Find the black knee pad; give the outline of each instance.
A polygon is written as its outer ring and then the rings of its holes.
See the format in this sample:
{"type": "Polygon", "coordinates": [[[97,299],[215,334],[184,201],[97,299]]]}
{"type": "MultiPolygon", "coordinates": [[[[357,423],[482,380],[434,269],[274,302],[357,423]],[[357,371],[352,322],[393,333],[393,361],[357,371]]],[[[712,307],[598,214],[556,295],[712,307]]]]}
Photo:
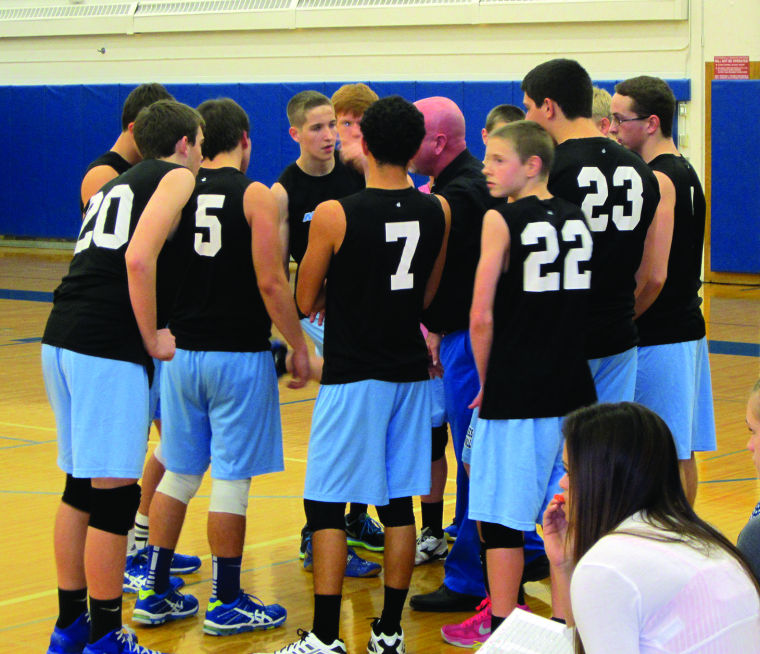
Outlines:
{"type": "Polygon", "coordinates": [[[432,450],[431,461],[435,462],[436,461],[445,455],[445,450],[448,440],[448,425],[445,423],[438,427],[432,427],[432,450]]]}
{"type": "Polygon", "coordinates": [[[334,529],[345,530],[345,502],[327,502],[304,499],[304,506],[307,522],[313,531],[328,529],[334,529]]]}
{"type": "Polygon", "coordinates": [[[91,509],[91,478],[75,478],[71,475],[67,473],[65,487],[62,496],[62,501],[66,504],[76,509],[85,513],[90,513],[91,509]]]}
{"type": "Polygon", "coordinates": [[[136,513],[140,500],[140,486],[136,483],[110,489],[93,488],[91,494],[91,506],[89,526],[117,535],[126,536],[133,525],[136,513]]]}
{"type": "Polygon", "coordinates": [[[410,495],[409,497],[395,498],[391,499],[388,505],[380,506],[376,506],[377,513],[382,524],[386,527],[401,527],[415,524],[412,499],[410,495]]]}
{"type": "Polygon", "coordinates": [[[524,544],[524,535],[522,531],[513,529],[500,524],[487,522],[481,522],[481,532],[484,543],[482,544],[486,550],[491,549],[518,548],[522,548],[524,544]]]}

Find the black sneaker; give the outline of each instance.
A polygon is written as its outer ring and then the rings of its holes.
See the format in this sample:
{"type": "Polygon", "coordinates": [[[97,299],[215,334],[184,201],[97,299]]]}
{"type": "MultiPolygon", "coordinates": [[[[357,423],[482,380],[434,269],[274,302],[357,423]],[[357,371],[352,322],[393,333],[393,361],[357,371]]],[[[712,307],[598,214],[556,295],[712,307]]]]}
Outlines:
{"type": "Polygon", "coordinates": [[[306,554],[307,548],[313,534],[313,532],[308,523],[304,525],[301,531],[301,537],[299,553],[299,558],[304,559],[306,554]]]}
{"type": "Polygon", "coordinates": [[[366,513],[366,512],[358,515],[355,521],[350,521],[348,514],[345,518],[345,528],[347,536],[347,542],[349,546],[357,547],[361,547],[371,551],[379,552],[384,550],[384,534],[382,526],[366,513]]]}

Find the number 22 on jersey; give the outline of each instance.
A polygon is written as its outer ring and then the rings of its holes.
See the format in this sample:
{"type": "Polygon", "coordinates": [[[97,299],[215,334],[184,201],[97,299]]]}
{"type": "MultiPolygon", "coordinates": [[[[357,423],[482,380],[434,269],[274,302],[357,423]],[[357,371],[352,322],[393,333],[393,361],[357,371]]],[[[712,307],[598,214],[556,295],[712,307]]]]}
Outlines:
{"type": "Polygon", "coordinates": [[[577,290],[590,288],[591,280],[591,270],[580,271],[580,264],[590,261],[592,253],[592,237],[583,220],[566,220],[559,235],[556,229],[550,222],[542,221],[529,223],[523,230],[520,237],[523,246],[535,246],[543,239],[544,249],[531,251],[523,262],[523,289],[527,292],[541,292],[565,290],[577,290]],[[546,271],[541,267],[555,263],[560,255],[559,237],[566,243],[574,243],[566,252],[562,264],[562,274],[558,271],[546,271]]]}

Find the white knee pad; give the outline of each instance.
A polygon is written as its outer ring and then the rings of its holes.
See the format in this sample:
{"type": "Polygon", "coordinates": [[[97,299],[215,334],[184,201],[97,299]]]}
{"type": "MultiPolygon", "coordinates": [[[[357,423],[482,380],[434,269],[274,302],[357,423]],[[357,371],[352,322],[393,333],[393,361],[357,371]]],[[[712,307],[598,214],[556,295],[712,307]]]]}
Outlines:
{"type": "Polygon", "coordinates": [[[164,474],[156,490],[185,504],[189,503],[196,493],[202,481],[204,475],[191,475],[176,473],[167,470],[164,474]]]}
{"type": "Polygon", "coordinates": [[[156,459],[160,463],[165,467],[166,463],[163,457],[161,442],[159,442],[155,448],[153,454],[156,459]]]}
{"type": "Polygon", "coordinates": [[[248,495],[251,482],[251,478],[240,480],[224,480],[214,479],[212,483],[212,488],[209,509],[210,512],[230,513],[245,516],[248,504],[248,495]]]}

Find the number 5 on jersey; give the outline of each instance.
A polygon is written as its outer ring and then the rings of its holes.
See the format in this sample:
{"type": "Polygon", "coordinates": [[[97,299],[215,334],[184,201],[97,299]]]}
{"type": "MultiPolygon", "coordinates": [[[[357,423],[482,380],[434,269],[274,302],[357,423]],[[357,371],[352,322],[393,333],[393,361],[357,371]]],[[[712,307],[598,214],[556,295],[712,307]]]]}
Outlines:
{"type": "Polygon", "coordinates": [[[543,239],[544,249],[530,252],[523,263],[523,287],[526,292],[538,292],[557,291],[561,288],[568,290],[590,289],[591,279],[591,270],[580,272],[580,264],[590,261],[592,253],[592,237],[583,220],[567,220],[561,230],[562,242],[575,244],[566,251],[563,261],[563,272],[542,270],[542,266],[553,264],[560,255],[560,250],[557,230],[551,223],[544,221],[529,223],[520,235],[522,246],[535,246],[543,239]]]}
{"type": "Polygon", "coordinates": [[[226,196],[219,194],[202,194],[197,197],[197,209],[195,215],[195,226],[202,231],[195,231],[194,242],[194,249],[200,256],[214,257],[222,247],[221,236],[221,225],[217,216],[208,213],[208,209],[222,209],[226,196]],[[207,234],[208,239],[204,239],[207,234]]]}

